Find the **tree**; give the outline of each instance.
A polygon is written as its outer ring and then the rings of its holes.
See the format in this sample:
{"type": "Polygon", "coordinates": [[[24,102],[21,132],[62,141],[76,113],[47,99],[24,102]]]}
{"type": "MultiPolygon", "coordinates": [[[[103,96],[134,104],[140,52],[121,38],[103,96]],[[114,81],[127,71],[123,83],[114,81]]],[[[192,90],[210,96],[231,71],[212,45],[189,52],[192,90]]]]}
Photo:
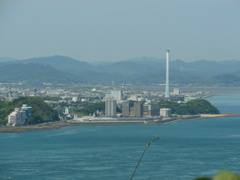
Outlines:
{"type": "Polygon", "coordinates": [[[42,100],[38,98],[34,97],[20,97],[16,99],[15,99],[11,102],[4,102],[0,101],[0,123],[2,124],[6,124],[7,122],[7,116],[15,109],[13,108],[18,108],[22,106],[22,104],[27,104],[27,105],[32,107],[32,112],[29,118],[27,118],[26,123],[27,124],[36,124],[46,122],[55,121],[59,121],[58,114],[51,106],[47,104],[42,100]]]}

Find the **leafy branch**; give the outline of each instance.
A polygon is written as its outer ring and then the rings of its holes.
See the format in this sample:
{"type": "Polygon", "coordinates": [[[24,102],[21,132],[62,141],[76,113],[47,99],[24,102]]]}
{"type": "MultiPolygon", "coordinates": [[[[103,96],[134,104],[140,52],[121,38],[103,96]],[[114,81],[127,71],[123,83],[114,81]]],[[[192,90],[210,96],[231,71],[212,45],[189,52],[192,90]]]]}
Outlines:
{"type": "Polygon", "coordinates": [[[141,156],[140,159],[139,159],[137,164],[131,177],[130,180],[132,180],[132,178],[133,178],[138,167],[144,155],[148,148],[151,144],[152,142],[159,139],[159,136],[157,136],[149,142],[148,143],[146,146],[146,147],[141,156]]]}

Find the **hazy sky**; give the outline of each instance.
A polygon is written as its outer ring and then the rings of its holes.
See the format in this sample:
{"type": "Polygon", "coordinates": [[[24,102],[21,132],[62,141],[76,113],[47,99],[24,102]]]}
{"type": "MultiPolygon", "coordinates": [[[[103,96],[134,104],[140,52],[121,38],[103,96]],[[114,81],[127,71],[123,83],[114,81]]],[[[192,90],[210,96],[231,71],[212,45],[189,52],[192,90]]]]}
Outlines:
{"type": "Polygon", "coordinates": [[[185,61],[193,61],[202,59],[213,60],[226,60],[233,59],[240,60],[240,0],[0,0],[0,57],[10,57],[18,59],[22,59],[36,57],[43,57],[55,55],[62,55],[89,62],[96,61],[114,61],[143,56],[159,58],[165,57],[165,50],[170,49],[171,55],[171,59],[181,59],[185,61]]]}

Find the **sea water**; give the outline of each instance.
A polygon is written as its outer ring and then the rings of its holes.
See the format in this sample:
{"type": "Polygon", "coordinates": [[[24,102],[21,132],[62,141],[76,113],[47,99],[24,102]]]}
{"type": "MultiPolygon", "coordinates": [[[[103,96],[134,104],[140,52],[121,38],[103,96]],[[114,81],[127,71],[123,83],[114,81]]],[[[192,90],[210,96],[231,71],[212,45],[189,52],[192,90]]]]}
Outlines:
{"type": "MultiPolygon", "coordinates": [[[[143,158],[139,166],[133,179],[140,180],[147,180],[151,179],[168,180],[176,179],[183,180],[189,180],[199,176],[207,176],[211,177],[216,173],[222,170],[226,169],[240,173],[239,167],[240,157],[240,117],[220,117],[218,118],[211,118],[188,121],[175,122],[170,124],[160,125],[136,125],[82,126],[66,127],[59,129],[20,133],[14,133],[0,134],[0,179],[33,180],[43,180],[47,179],[66,180],[85,179],[112,180],[114,179],[125,180],[130,178],[138,161],[148,142],[158,135],[159,139],[155,141],[150,145],[143,158]]],[[[240,93],[222,93],[207,99],[225,113],[240,113],[240,93]]]]}

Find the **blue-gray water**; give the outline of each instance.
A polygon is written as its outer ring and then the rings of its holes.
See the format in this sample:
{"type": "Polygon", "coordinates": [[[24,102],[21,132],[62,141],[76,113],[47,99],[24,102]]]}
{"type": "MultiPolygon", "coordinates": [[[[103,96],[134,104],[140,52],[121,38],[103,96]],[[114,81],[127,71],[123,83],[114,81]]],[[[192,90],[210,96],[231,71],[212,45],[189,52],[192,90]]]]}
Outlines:
{"type": "MultiPolygon", "coordinates": [[[[218,118],[205,119],[190,121],[177,122],[165,125],[133,125],[111,126],[89,126],[67,127],[61,129],[19,133],[0,134],[0,179],[16,179],[23,180],[44,179],[64,180],[71,179],[86,179],[111,180],[115,179],[124,180],[129,179],[135,167],[140,156],[145,148],[148,141],[159,135],[159,140],[154,142],[147,151],[133,179],[149,179],[170,180],[174,179],[185,180],[190,180],[197,176],[212,176],[217,172],[224,169],[230,170],[240,173],[239,167],[240,157],[240,117],[222,117],[218,118]]],[[[228,94],[224,93],[207,99],[214,104],[223,112],[240,113],[240,93],[234,93],[228,94]]]]}

